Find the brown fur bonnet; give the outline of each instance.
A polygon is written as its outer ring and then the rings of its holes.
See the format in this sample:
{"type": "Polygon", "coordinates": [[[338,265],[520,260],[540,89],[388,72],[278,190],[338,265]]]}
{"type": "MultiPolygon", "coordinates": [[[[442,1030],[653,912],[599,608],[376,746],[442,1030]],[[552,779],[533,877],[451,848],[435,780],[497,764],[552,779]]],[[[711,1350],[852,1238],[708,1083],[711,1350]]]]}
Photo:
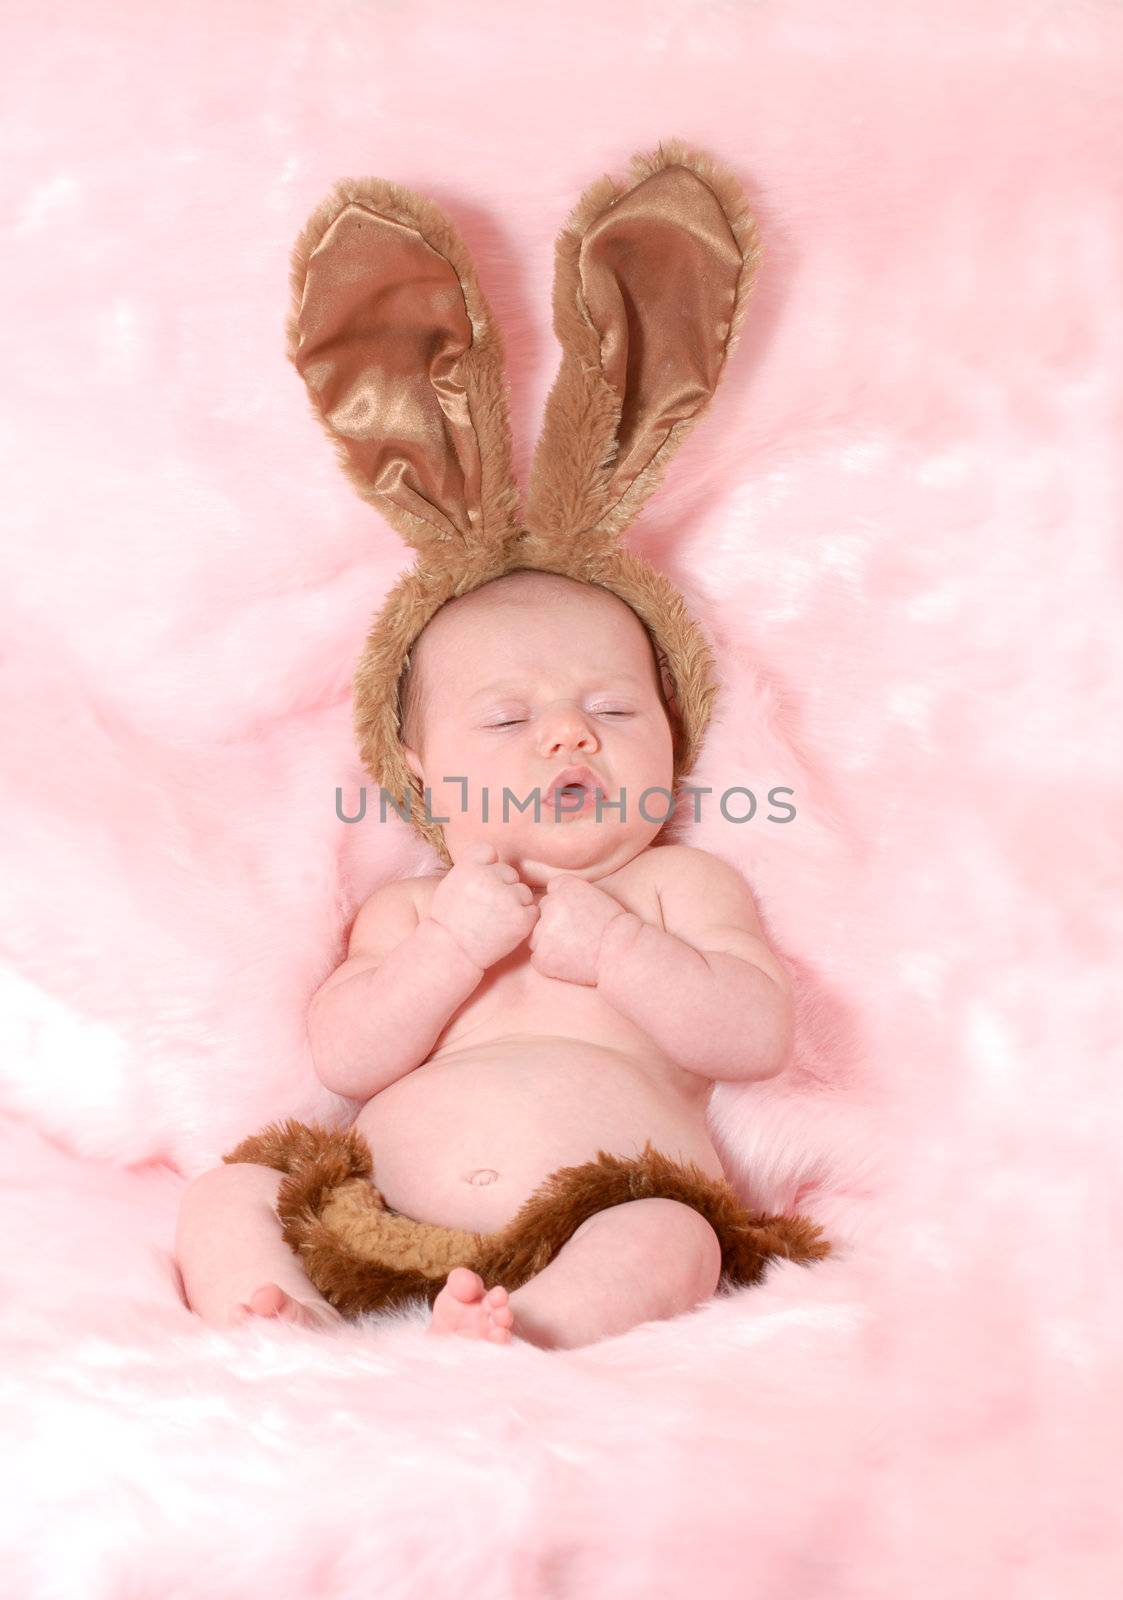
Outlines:
{"type": "Polygon", "coordinates": [[[546,407],[523,514],[513,474],[503,348],[468,251],[449,219],[429,200],[382,178],[341,179],[312,215],[293,246],[287,350],[350,481],[418,553],[374,619],[354,680],[354,725],[364,766],[450,867],[442,831],[426,812],[421,788],[406,764],[400,733],[400,684],[412,644],[443,603],[517,569],[538,569],[605,587],[629,605],[647,629],[666,667],[680,726],[674,761],[675,786],[694,766],[717,691],[712,651],[673,585],[620,540],[683,439],[706,408],[736,342],[760,254],[755,225],[737,179],[713,157],[673,139],[633,158],[628,180],[600,179],[584,192],[557,240],[552,316],[563,359],[546,407]]]}

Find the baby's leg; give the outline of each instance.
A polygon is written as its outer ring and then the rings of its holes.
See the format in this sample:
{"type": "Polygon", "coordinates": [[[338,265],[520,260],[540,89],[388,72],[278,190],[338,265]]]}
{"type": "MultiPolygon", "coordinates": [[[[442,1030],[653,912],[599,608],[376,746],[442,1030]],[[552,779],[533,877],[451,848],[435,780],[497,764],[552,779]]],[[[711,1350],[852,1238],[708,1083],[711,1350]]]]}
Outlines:
{"type": "Polygon", "coordinates": [[[641,1322],[674,1317],[712,1296],[720,1279],[722,1247],[710,1223],[692,1207],[668,1198],[652,1197],[616,1204],[586,1220],[542,1271],[511,1294],[499,1286],[484,1294],[483,1278],[468,1268],[454,1268],[434,1304],[430,1330],[505,1343],[515,1337],[544,1348],[576,1348],[625,1331],[641,1322]]]}
{"type": "Polygon", "coordinates": [[[251,1315],[273,1316],[310,1326],[338,1325],[345,1321],[309,1281],[295,1253],[285,1241],[274,1207],[282,1173],[253,1163],[231,1163],[209,1170],[190,1183],[183,1196],[177,1222],[175,1252],[190,1307],[209,1325],[231,1328],[251,1315]]]}
{"type": "Polygon", "coordinates": [[[715,1293],[721,1270],[721,1243],[708,1221],[690,1206],[668,1198],[654,1197],[621,1203],[595,1214],[579,1227],[553,1261],[509,1298],[515,1335],[544,1348],[576,1348],[625,1331],[642,1322],[671,1318],[694,1307],[715,1293]]]}

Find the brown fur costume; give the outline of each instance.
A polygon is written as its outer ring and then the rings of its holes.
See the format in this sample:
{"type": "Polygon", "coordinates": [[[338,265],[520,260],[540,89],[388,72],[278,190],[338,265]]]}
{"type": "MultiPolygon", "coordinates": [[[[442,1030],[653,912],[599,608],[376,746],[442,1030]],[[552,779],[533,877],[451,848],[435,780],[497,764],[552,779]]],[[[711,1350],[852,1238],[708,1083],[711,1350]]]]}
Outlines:
{"type": "MultiPolygon", "coordinates": [[[[736,177],[711,156],[674,140],[633,158],[628,179],[601,178],[586,190],[557,239],[552,315],[563,361],[548,400],[523,512],[513,474],[502,344],[467,249],[448,218],[430,200],[382,178],[341,179],[308,220],[293,249],[286,351],[350,481],[418,553],[376,615],[354,678],[354,727],[369,773],[450,868],[443,834],[406,762],[401,737],[401,687],[412,644],[444,603],[518,569],[546,571],[609,590],[633,609],[653,641],[672,715],[675,787],[693,768],[717,693],[712,651],[673,585],[620,540],[684,438],[704,412],[737,340],[759,255],[755,225],[736,177]]],[[[420,1294],[433,1298],[453,1264],[471,1264],[488,1283],[514,1288],[542,1269],[588,1215],[631,1199],[657,1194],[683,1200],[708,1218],[722,1241],[724,1277],[732,1283],[753,1283],[771,1254],[809,1262],[830,1250],[806,1218],[750,1216],[731,1190],[649,1148],[633,1161],[610,1155],[550,1175],[512,1221],[494,1236],[466,1233],[397,1216],[386,1208],[372,1180],[371,1152],[356,1132],[334,1133],[289,1121],[244,1141],[223,1160],[259,1162],[286,1173],[277,1200],[286,1238],[321,1291],[346,1315],[420,1294]]]]}
{"type": "Polygon", "coordinates": [[[596,1160],[556,1170],[538,1187],[504,1228],[486,1235],[417,1221],[389,1209],[376,1186],[370,1145],[355,1128],[337,1131],[288,1119],[246,1139],[222,1158],[226,1162],[253,1162],[285,1173],[275,1204],[286,1241],[297,1254],[311,1282],[340,1313],[351,1318],[421,1296],[432,1304],[453,1266],[464,1265],[480,1274],[487,1289],[500,1284],[512,1292],[544,1270],[584,1220],[609,1207],[654,1195],[677,1200],[697,1209],[714,1228],[722,1247],[721,1283],[735,1286],[757,1283],[771,1256],[806,1262],[826,1257],[830,1249],[816,1225],[799,1216],[766,1216],[746,1211],[728,1182],[711,1179],[696,1164],[678,1164],[647,1143],[641,1156],[629,1159],[598,1151],[596,1160]]]}

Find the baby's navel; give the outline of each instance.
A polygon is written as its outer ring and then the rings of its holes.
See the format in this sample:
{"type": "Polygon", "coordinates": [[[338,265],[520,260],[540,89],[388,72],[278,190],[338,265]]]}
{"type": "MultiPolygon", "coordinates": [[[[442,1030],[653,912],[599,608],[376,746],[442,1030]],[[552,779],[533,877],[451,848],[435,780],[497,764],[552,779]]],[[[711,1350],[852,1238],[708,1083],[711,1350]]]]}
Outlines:
{"type": "Polygon", "coordinates": [[[499,1177],[498,1172],[493,1169],[477,1169],[469,1175],[468,1181],[473,1184],[480,1185],[485,1185],[493,1182],[499,1177]]]}

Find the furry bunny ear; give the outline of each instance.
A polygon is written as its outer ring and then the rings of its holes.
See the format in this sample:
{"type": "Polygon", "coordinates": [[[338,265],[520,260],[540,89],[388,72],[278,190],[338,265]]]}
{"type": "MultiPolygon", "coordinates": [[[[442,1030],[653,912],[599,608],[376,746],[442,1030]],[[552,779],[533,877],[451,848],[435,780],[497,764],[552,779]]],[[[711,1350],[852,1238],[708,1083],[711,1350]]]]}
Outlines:
{"type": "Polygon", "coordinates": [[[511,445],[502,346],[464,244],[437,205],[390,181],[341,179],[307,222],[292,251],[286,353],[306,383],[314,411],[337,448],[339,463],[362,497],[380,508],[407,543],[422,551],[453,542],[465,551],[501,547],[519,528],[518,492],[511,471],[511,445]]]}
{"type": "Polygon", "coordinates": [[[673,139],[660,144],[655,154],[633,156],[631,179],[619,184],[607,175],[585,191],[557,240],[553,306],[555,331],[564,351],[561,367],[549,399],[533,464],[525,520],[542,550],[563,545],[592,554],[618,538],[657,483],[664,468],[715,392],[725,360],[734,349],[760,254],[755,225],[736,177],[712,157],[673,139]]]}

